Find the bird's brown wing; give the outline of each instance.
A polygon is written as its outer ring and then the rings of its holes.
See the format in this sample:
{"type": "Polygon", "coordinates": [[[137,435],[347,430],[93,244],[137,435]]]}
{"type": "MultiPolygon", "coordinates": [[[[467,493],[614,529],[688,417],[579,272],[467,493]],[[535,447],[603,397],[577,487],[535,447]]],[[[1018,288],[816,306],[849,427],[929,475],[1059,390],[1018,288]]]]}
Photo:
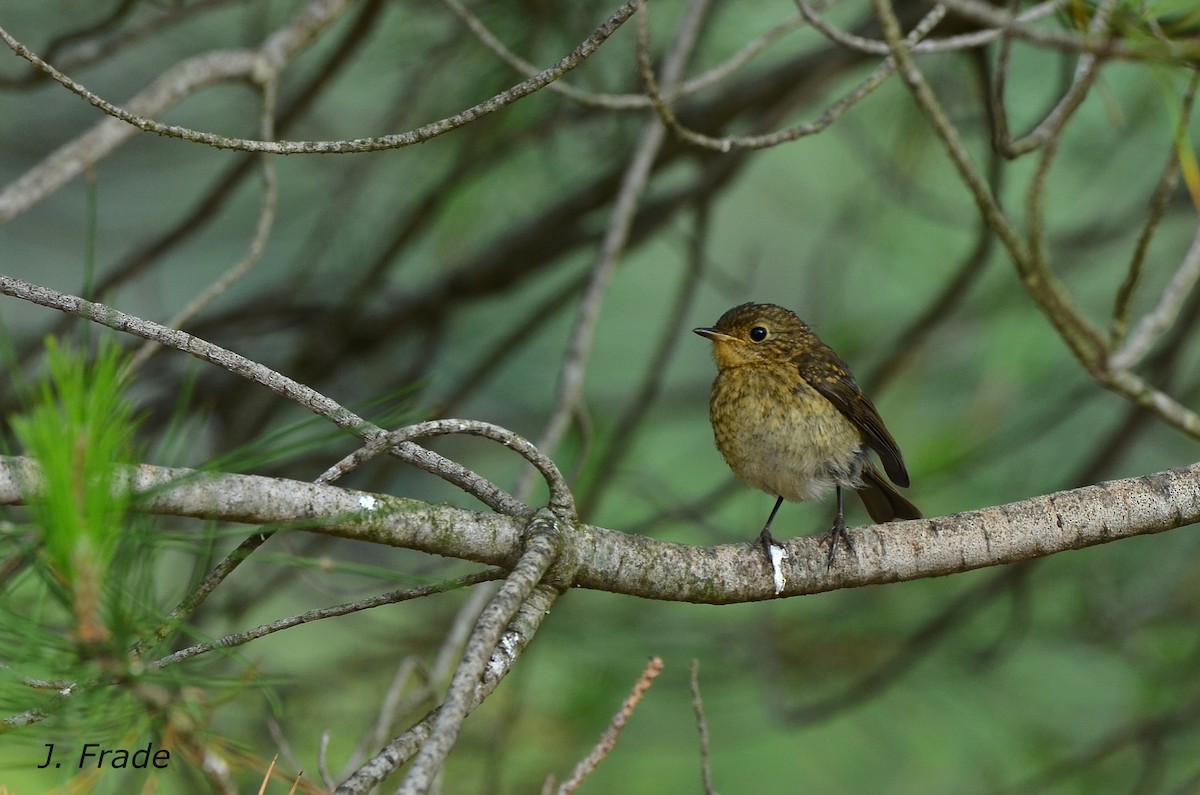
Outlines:
{"type": "Polygon", "coordinates": [[[815,357],[810,355],[797,359],[796,364],[803,379],[838,410],[863,434],[866,444],[877,452],[888,476],[896,484],[903,487],[909,486],[910,480],[899,448],[872,403],[856,384],[843,361],[827,347],[826,355],[815,357]]]}

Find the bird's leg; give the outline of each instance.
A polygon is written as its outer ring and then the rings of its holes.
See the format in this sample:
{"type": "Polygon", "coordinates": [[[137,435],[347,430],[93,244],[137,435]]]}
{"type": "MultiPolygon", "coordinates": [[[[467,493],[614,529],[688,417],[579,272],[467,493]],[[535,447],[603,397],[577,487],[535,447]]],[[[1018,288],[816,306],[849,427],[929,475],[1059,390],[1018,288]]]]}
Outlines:
{"type": "Polygon", "coordinates": [[[830,540],[830,547],[827,562],[827,570],[831,567],[838,547],[839,539],[844,541],[850,552],[854,552],[854,545],[845,528],[843,498],[842,489],[839,484],[836,488],[837,502],[837,511],[834,524],[829,534],[830,540]]]}
{"type": "Polygon", "coordinates": [[[771,561],[771,547],[775,543],[770,530],[771,525],[783,501],[783,497],[778,497],[776,502],[756,542],[761,545],[768,560],[771,561]]]}

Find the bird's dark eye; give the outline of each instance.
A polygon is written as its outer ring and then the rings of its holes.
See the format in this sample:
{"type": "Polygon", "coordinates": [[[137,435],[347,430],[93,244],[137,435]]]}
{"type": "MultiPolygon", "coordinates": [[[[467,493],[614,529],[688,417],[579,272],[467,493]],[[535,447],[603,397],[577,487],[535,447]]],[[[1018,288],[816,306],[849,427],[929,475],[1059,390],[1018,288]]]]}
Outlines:
{"type": "Polygon", "coordinates": [[[756,326],[751,329],[749,334],[750,338],[753,342],[761,342],[767,338],[768,334],[768,329],[762,325],[756,326]]]}

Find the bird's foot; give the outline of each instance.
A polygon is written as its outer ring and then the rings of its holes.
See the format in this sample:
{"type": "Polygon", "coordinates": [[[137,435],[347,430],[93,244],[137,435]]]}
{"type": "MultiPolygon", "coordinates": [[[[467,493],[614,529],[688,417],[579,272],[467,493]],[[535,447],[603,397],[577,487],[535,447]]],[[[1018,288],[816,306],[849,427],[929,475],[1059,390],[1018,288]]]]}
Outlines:
{"type": "Polygon", "coordinates": [[[769,527],[764,527],[755,542],[761,547],[768,562],[771,563],[772,559],[772,547],[778,545],[770,532],[769,527]]]}
{"type": "Polygon", "coordinates": [[[839,540],[844,542],[849,552],[854,553],[855,549],[854,544],[845,527],[844,521],[836,521],[828,534],[829,542],[829,549],[827,561],[827,571],[830,569],[835,558],[839,543],[839,540]]]}
{"type": "Polygon", "coordinates": [[[765,561],[771,573],[773,581],[775,594],[779,595],[783,592],[786,580],[784,562],[789,556],[787,549],[781,544],[777,543],[771,534],[768,526],[764,528],[754,543],[762,548],[764,555],[765,561]]]}

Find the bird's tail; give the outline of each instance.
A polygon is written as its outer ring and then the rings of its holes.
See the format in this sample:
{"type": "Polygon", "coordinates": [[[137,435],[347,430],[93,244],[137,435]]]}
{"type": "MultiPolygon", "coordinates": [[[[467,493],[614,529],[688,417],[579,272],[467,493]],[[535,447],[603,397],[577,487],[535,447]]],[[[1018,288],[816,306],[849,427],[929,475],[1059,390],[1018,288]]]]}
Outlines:
{"type": "Polygon", "coordinates": [[[863,484],[857,491],[869,514],[876,523],[882,523],[900,519],[921,519],[922,515],[918,508],[898,492],[886,478],[872,465],[868,464],[862,473],[863,484]]]}

